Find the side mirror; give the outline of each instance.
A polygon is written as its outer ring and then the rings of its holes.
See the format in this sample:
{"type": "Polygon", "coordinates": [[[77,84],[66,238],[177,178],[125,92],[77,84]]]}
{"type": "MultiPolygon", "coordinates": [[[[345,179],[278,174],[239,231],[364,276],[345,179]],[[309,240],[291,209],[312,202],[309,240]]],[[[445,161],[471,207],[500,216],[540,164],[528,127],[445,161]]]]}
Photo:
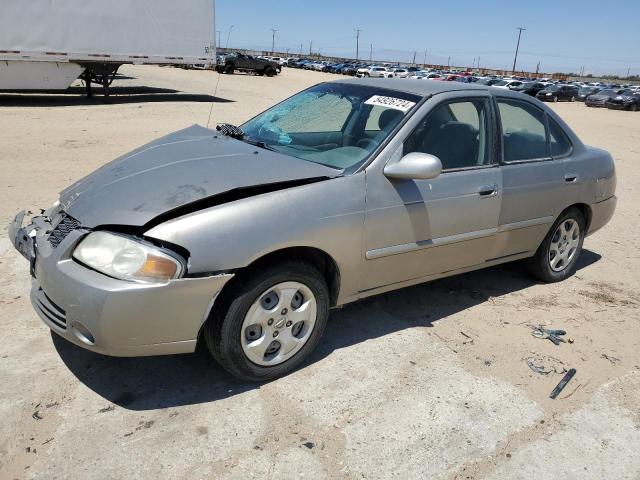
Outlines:
{"type": "Polygon", "coordinates": [[[402,179],[432,179],[438,177],[442,171],[442,164],[439,158],[433,155],[417,152],[413,152],[404,156],[396,163],[386,165],[384,169],[384,175],[389,178],[402,179]]]}

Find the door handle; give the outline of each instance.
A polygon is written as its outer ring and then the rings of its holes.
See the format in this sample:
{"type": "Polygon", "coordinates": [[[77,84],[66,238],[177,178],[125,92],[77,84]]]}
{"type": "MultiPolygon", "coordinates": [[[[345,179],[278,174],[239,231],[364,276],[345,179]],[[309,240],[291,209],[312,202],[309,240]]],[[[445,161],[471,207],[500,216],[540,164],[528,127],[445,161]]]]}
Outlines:
{"type": "Polygon", "coordinates": [[[578,179],[578,175],[573,173],[569,173],[564,175],[564,180],[567,183],[573,183],[577,182],[578,179]]]}
{"type": "Polygon", "coordinates": [[[497,184],[494,184],[490,185],[486,185],[479,187],[479,195],[484,198],[493,197],[497,195],[498,191],[498,186],[497,184]]]}

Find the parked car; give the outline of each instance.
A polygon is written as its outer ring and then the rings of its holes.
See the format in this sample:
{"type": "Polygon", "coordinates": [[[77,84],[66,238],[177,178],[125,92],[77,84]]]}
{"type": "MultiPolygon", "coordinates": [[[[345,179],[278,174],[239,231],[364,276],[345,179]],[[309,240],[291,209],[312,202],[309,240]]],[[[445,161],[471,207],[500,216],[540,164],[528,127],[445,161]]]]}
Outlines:
{"type": "Polygon", "coordinates": [[[510,79],[505,79],[494,84],[493,87],[497,88],[506,89],[511,89],[515,87],[517,87],[523,84],[523,82],[518,80],[510,79]]]}
{"type": "Polygon", "coordinates": [[[598,87],[591,86],[587,86],[579,89],[578,94],[578,96],[576,100],[583,102],[585,101],[588,96],[598,93],[601,89],[598,87]]]}
{"type": "Polygon", "coordinates": [[[589,107],[606,107],[607,100],[616,96],[622,92],[622,90],[604,89],[596,93],[588,96],[585,100],[585,105],[589,107]]]}
{"type": "Polygon", "coordinates": [[[629,89],[625,89],[617,95],[613,97],[608,98],[606,102],[607,108],[612,109],[630,110],[634,112],[640,110],[640,93],[629,89]]]}
{"type": "Polygon", "coordinates": [[[550,85],[536,94],[536,98],[543,101],[550,101],[557,102],[562,100],[574,102],[578,96],[578,87],[571,85],[550,85]]]}
{"type": "Polygon", "coordinates": [[[526,94],[530,96],[536,96],[538,92],[543,91],[546,87],[545,85],[539,82],[524,82],[519,85],[511,88],[512,91],[514,91],[526,94]]]}
{"type": "Polygon", "coordinates": [[[349,65],[346,65],[342,68],[340,73],[344,75],[355,76],[359,67],[358,65],[351,64],[347,64],[349,65]]]}
{"type": "Polygon", "coordinates": [[[404,68],[395,68],[392,70],[393,76],[393,77],[400,78],[407,78],[414,72],[410,72],[408,69],[404,68]]]}
{"type": "Polygon", "coordinates": [[[271,77],[275,75],[279,72],[281,67],[276,63],[269,60],[255,57],[238,52],[224,56],[222,63],[218,64],[216,68],[219,72],[227,74],[232,74],[236,71],[253,72],[259,75],[264,75],[271,77]]]}
{"type": "Polygon", "coordinates": [[[386,67],[378,66],[372,66],[370,67],[363,67],[358,69],[356,76],[360,77],[383,78],[393,78],[394,76],[393,71],[386,67]]]}
{"type": "Polygon", "coordinates": [[[289,98],[240,126],[218,125],[218,132],[196,126],[165,136],[104,166],[62,191],[55,205],[25,222],[25,212],[19,213],[9,228],[9,237],[19,252],[28,259],[32,275],[31,301],[37,314],[52,331],[78,346],[103,354],[121,356],[160,355],[193,352],[200,338],[224,369],[245,380],[262,381],[284,375],[302,364],[319,343],[331,308],[390,290],[524,258],[534,276],[546,282],[558,282],[574,274],[585,237],[602,228],[614,214],[616,178],[613,158],[603,150],[587,147],[553,110],[515,92],[446,82],[403,82],[400,90],[397,79],[360,79],[319,84],[289,98]]]}

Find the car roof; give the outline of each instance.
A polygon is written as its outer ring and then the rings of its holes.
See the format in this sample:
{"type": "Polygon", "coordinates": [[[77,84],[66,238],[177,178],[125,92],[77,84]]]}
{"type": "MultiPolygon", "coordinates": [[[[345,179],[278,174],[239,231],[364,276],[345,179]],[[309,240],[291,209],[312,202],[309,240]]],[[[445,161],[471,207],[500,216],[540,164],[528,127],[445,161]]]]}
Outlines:
{"type": "Polygon", "coordinates": [[[450,92],[464,90],[488,91],[490,92],[494,91],[491,87],[458,82],[433,82],[431,81],[423,82],[394,78],[375,79],[369,78],[354,78],[333,81],[336,83],[341,83],[358,84],[375,87],[404,92],[421,96],[427,96],[446,92],[450,92]]]}

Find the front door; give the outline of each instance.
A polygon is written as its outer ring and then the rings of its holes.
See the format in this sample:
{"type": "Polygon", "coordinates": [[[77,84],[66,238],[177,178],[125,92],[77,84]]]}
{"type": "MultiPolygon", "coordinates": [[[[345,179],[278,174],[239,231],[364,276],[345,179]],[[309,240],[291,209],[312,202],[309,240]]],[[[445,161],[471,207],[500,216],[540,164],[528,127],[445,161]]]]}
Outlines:
{"type": "Polygon", "coordinates": [[[501,172],[494,155],[492,104],[489,95],[483,92],[472,94],[466,92],[463,96],[435,104],[404,142],[394,157],[402,156],[412,152],[425,152],[439,157],[443,165],[443,173],[433,180],[401,180],[385,178],[381,169],[367,171],[367,192],[365,222],[365,277],[362,284],[363,292],[484,263],[493,249],[502,200],[502,183],[501,172]]]}

